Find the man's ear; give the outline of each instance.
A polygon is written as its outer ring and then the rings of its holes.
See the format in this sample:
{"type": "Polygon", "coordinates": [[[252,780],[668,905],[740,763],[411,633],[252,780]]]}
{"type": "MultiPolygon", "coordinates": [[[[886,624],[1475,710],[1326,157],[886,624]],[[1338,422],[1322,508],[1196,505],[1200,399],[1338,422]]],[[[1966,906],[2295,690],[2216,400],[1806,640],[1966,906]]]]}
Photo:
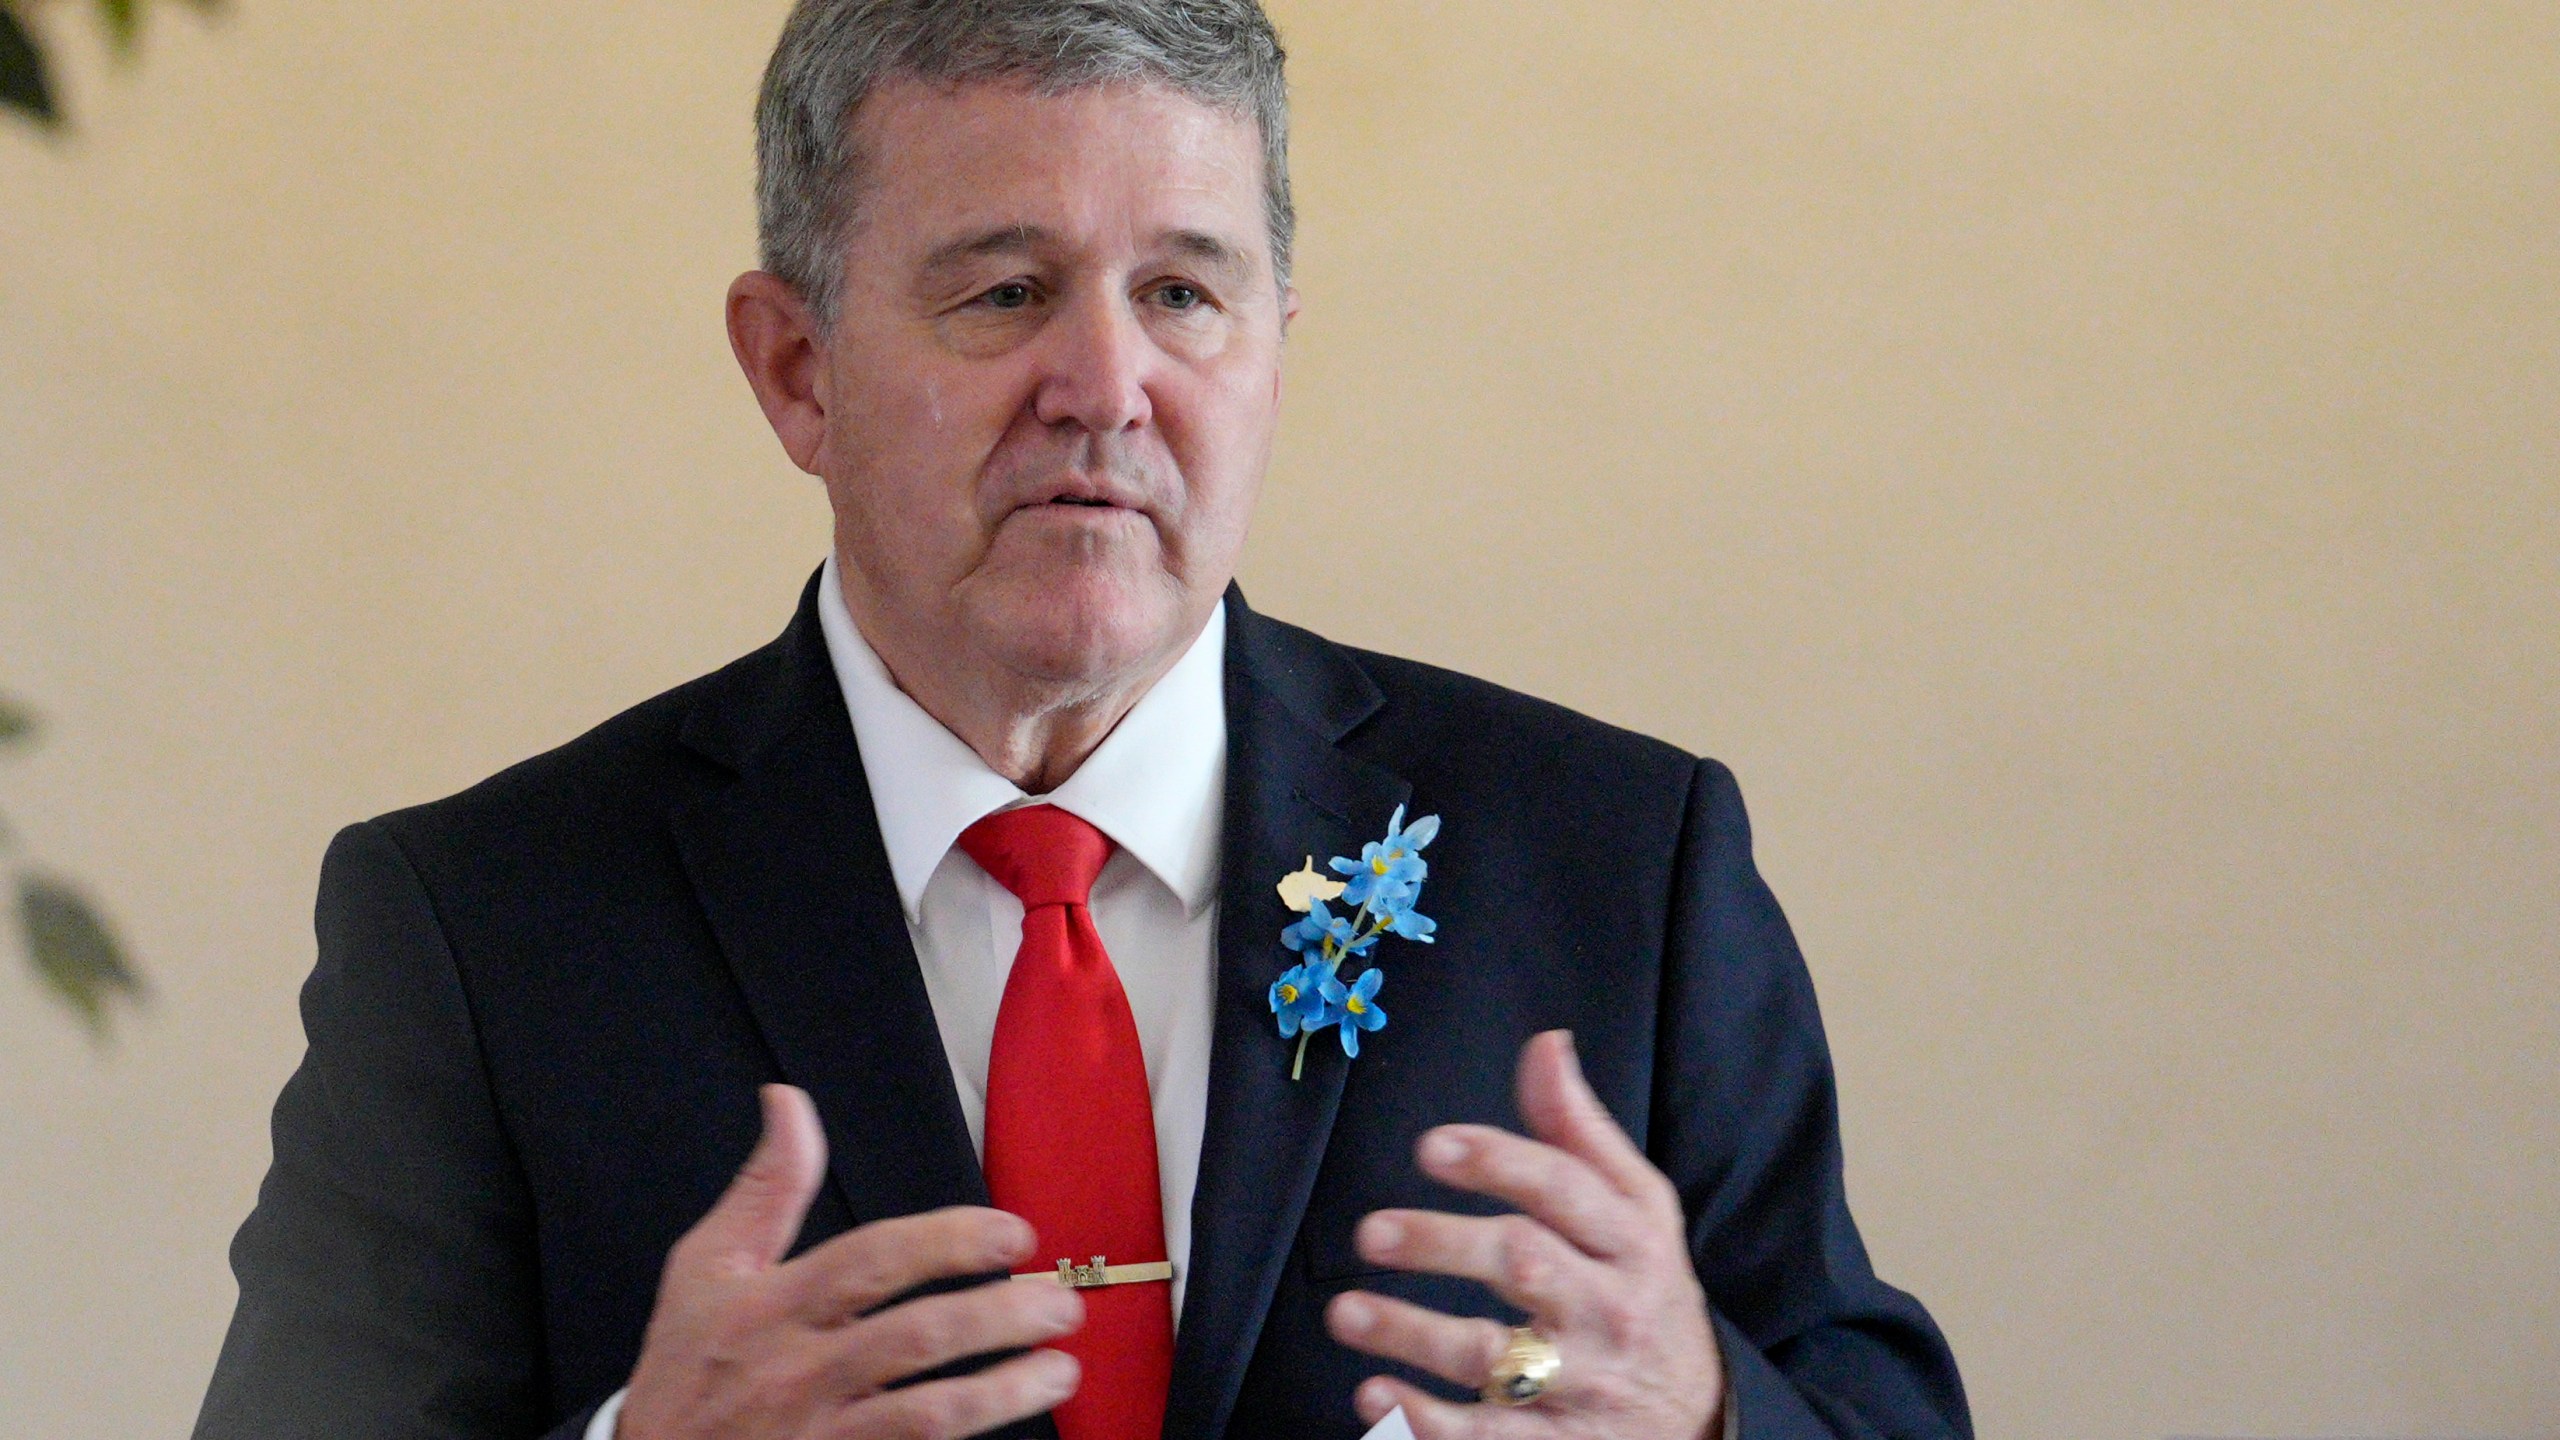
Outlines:
{"type": "Polygon", "coordinates": [[[823,342],[810,309],[791,285],[769,272],[751,271],[735,279],[727,293],[726,322],[734,353],[769,422],[791,460],[804,471],[817,475],[824,436],[826,396],[822,392],[823,342]]]}
{"type": "Polygon", "coordinates": [[[1302,308],[1301,294],[1294,285],[1284,287],[1281,297],[1281,327],[1284,338],[1302,308]]]}

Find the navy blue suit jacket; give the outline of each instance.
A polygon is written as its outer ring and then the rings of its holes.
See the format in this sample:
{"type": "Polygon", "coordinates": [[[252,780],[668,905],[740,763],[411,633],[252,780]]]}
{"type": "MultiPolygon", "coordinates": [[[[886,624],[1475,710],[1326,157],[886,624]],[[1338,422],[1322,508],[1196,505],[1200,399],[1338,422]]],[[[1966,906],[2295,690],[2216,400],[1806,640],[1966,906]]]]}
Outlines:
{"type": "MultiPolygon", "coordinates": [[[[758,1135],[757,1086],[787,1080],[814,1096],[832,1152],[803,1244],[879,1218],[987,1199],[899,907],[851,729],[816,621],[814,581],[776,642],[455,797],[347,828],[329,849],[317,902],[318,962],[301,998],[309,1051],[275,1107],[273,1166],[231,1252],[241,1299],[197,1427],[199,1440],[570,1436],[631,1373],[668,1247],[714,1203],[758,1135]]],[[[1330,1440],[1360,1433],[1348,1395],[1380,1363],[1336,1346],[1320,1320],[1327,1298],[1355,1285],[1454,1311],[1509,1315],[1472,1283],[1370,1270],[1350,1243],[1358,1217],[1383,1206],[1492,1209],[1421,1178],[1410,1156],[1421,1131],[1451,1120],[1519,1127],[1510,1087],[1517,1050],[1536,1031],[1568,1026],[1598,1094],[1678,1186],[1746,1437],[1965,1437],[1970,1427],[1954,1362],[1922,1306],[1874,1276],[1844,1199],[1832,1075],[1807,970],[1753,861],[1739,792],[1717,763],[1448,671],[1343,648],[1251,611],[1230,591],[1226,693],[1230,741],[1210,1094],[1166,1440],[1330,1440]],[[1289,916],[1272,887],[1308,855],[1355,853],[1399,804],[1444,817],[1429,888],[1439,941],[1390,956],[1389,1025],[1353,1061],[1322,1043],[1297,1082],[1265,1001],[1289,916]]],[[[1002,1433],[1049,1436],[1045,1418],[1002,1433]]]]}

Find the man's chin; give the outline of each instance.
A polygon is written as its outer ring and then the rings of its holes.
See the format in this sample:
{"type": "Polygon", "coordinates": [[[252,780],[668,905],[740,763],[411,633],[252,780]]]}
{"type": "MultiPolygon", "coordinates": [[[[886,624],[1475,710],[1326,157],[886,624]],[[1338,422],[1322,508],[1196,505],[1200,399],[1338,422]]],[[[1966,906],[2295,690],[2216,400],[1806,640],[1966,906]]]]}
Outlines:
{"type": "Polygon", "coordinates": [[[975,617],[990,650],[1023,677],[1068,687],[1117,684],[1168,659],[1192,638],[1197,628],[1171,581],[1132,582],[1114,577],[1076,576],[1057,582],[1015,587],[975,617]]]}

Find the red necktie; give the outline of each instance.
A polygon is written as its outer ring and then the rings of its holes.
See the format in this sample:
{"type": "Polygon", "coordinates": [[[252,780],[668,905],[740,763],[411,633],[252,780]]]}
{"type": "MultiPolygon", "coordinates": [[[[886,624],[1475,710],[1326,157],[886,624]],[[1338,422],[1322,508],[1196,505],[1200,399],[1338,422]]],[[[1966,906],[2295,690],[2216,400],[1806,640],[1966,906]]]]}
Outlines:
{"type": "MultiPolygon", "coordinates": [[[[1064,1260],[1082,1268],[1099,1256],[1111,1267],[1166,1261],[1154,1128],[1143,1054],[1122,986],[1088,910],[1089,891],[1114,848],[1107,836],[1079,817],[1044,804],[989,815],[961,834],[957,844],[1024,905],[1021,941],[1000,1003],[989,1062],[983,1168],[993,1202],[1034,1226],[1043,1270],[1064,1260]]],[[[1055,1347],[1076,1356],[1083,1368],[1080,1388],[1053,1416],[1063,1440],[1149,1440],[1160,1433],[1171,1372],[1173,1333],[1169,1282],[1148,1280],[1086,1288],[1087,1323],[1055,1347]]]]}

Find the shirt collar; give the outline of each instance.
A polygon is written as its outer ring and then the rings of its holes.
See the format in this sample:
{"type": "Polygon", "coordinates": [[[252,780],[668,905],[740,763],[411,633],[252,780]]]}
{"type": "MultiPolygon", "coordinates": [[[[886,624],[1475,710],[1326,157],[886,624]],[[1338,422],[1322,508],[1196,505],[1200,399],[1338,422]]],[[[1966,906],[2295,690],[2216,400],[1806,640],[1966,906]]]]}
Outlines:
{"type": "Polygon", "coordinates": [[[827,650],[847,707],[896,886],[910,922],[919,916],[923,891],[962,831],[986,815],[1041,799],[1094,824],[1160,880],[1194,916],[1215,896],[1227,747],[1224,699],[1225,606],[1217,607],[1194,642],[1066,781],[1044,798],[1027,796],[901,690],[855,625],[841,596],[837,558],[829,554],[820,581],[819,618],[827,650]]]}

